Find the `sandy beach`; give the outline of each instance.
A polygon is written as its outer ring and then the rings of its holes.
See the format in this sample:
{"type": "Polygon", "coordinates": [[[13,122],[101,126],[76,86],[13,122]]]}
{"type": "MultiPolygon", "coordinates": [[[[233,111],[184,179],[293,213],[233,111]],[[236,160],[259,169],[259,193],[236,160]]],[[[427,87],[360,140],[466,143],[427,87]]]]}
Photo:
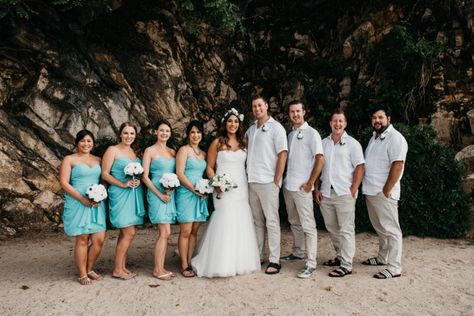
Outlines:
{"type": "MultiPolygon", "coordinates": [[[[305,263],[299,262],[284,263],[280,274],[271,276],[261,272],[249,275],[216,279],[195,278],[185,279],[178,272],[178,258],[174,253],[178,235],[178,227],[173,227],[170,248],[168,252],[167,266],[178,275],[173,281],[161,281],[151,276],[153,265],[153,249],[157,232],[154,228],[140,229],[129,254],[129,268],[139,273],[138,277],[129,281],[116,280],[110,277],[117,231],[109,231],[104,249],[97,263],[97,270],[105,275],[105,280],[94,283],[90,286],[82,286],[78,283],[73,256],[73,240],[61,234],[46,234],[25,237],[0,242],[0,315],[154,315],[158,314],[185,315],[374,315],[474,315],[474,243],[466,240],[441,240],[428,238],[404,237],[403,266],[402,278],[387,280],[376,280],[371,276],[382,267],[369,267],[361,265],[361,261],[375,254],[378,247],[376,234],[361,233],[356,235],[357,247],[353,274],[343,278],[331,278],[326,275],[331,269],[322,266],[322,262],[335,256],[327,233],[319,230],[318,272],[309,279],[296,279],[296,273],[305,263]]],[[[284,228],[282,234],[282,254],[291,253],[291,234],[288,228],[284,228]]]]}

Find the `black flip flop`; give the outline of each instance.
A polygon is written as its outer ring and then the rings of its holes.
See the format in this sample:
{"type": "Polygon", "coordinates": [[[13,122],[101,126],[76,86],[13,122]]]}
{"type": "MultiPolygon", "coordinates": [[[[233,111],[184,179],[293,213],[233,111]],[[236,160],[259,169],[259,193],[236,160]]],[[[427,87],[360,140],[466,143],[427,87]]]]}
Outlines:
{"type": "Polygon", "coordinates": [[[268,274],[276,274],[280,272],[281,266],[281,265],[276,263],[270,262],[265,270],[265,273],[268,274]],[[273,268],[277,271],[268,271],[269,268],[273,268]]]}

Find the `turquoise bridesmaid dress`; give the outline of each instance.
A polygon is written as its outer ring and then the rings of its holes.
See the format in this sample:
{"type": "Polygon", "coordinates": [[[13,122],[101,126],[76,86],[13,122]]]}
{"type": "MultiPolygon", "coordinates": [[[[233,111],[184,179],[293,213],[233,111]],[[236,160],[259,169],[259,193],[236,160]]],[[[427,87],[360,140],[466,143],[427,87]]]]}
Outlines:
{"type": "MultiPolygon", "coordinates": [[[[76,236],[84,234],[90,234],[105,231],[106,229],[105,201],[101,202],[98,207],[87,207],[79,201],[66,193],[64,195],[65,201],[64,205],[63,220],[65,233],[69,236],[76,236]]],[[[80,163],[71,168],[70,184],[82,195],[86,196],[86,191],[90,185],[99,183],[101,172],[101,167],[98,163],[91,167],[84,163],[80,163]]]]}
{"type": "MultiPolygon", "coordinates": [[[[148,211],[150,221],[154,224],[171,224],[176,222],[176,213],[175,194],[174,189],[171,193],[169,202],[165,203],[156,195],[150,190],[147,191],[148,211]]],[[[159,182],[164,173],[175,173],[175,169],[176,163],[175,158],[167,159],[160,157],[153,160],[150,165],[150,178],[152,182],[159,191],[164,194],[165,190],[161,183],[159,182]]]]}
{"type": "MultiPolygon", "coordinates": [[[[176,199],[177,221],[181,223],[194,222],[205,222],[208,215],[207,199],[202,199],[193,192],[189,191],[184,185],[182,185],[176,189],[176,199]]],[[[206,161],[197,159],[193,157],[188,157],[186,161],[184,173],[188,180],[195,186],[199,180],[203,178],[203,174],[206,167],[206,161]]]]}
{"type": "MultiPolygon", "coordinates": [[[[145,211],[144,202],[144,195],[142,185],[134,189],[128,187],[124,188],[114,185],[110,185],[108,190],[109,194],[109,209],[110,221],[113,226],[117,228],[123,228],[135,225],[139,225],[143,224],[145,211]]],[[[125,175],[124,170],[125,166],[131,162],[135,162],[127,157],[120,157],[114,161],[110,173],[114,177],[120,181],[124,182],[130,179],[130,176],[125,175]]],[[[135,161],[141,163],[140,158],[135,161]]]]}

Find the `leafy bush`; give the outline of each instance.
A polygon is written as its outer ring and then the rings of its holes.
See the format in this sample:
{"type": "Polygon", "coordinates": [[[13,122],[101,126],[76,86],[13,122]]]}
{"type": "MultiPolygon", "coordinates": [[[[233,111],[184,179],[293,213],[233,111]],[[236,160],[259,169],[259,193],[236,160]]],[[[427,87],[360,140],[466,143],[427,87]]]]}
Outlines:
{"type": "MultiPolygon", "coordinates": [[[[408,143],[409,148],[403,176],[401,183],[401,198],[399,202],[399,220],[404,235],[428,236],[442,238],[454,238],[463,237],[469,227],[469,199],[462,191],[461,187],[464,175],[461,165],[454,160],[454,153],[449,148],[435,140],[436,132],[429,126],[417,126],[411,127],[401,124],[395,124],[395,128],[404,135],[408,143]]],[[[356,208],[356,226],[358,231],[364,231],[372,229],[368,216],[364,198],[360,194],[356,208]]],[[[361,138],[366,145],[371,136],[371,129],[366,129],[361,138]]]]}
{"type": "Polygon", "coordinates": [[[9,26],[16,26],[19,21],[25,21],[30,19],[34,15],[38,14],[39,8],[43,6],[48,6],[53,7],[61,11],[67,11],[76,7],[80,7],[84,4],[84,0],[59,0],[37,1],[8,0],[7,0],[0,0],[0,22],[5,24],[9,26]]]}
{"type": "Polygon", "coordinates": [[[243,33],[244,30],[241,17],[239,12],[239,8],[229,0],[206,0],[202,1],[184,0],[181,3],[182,7],[193,15],[193,19],[189,23],[188,32],[195,35],[199,32],[198,23],[199,20],[208,19],[215,25],[231,34],[238,32],[243,33]]]}

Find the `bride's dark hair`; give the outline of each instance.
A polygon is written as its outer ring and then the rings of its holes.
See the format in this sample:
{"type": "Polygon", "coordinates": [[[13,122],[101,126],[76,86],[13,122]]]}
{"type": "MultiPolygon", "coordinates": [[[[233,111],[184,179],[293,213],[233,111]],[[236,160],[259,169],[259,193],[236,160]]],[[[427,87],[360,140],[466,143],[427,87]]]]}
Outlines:
{"type": "Polygon", "coordinates": [[[236,137],[239,144],[239,148],[245,150],[247,146],[243,131],[242,124],[243,123],[236,114],[232,113],[228,113],[228,114],[224,116],[223,121],[219,130],[218,147],[218,149],[229,148],[230,148],[228,135],[226,127],[227,120],[233,115],[237,118],[239,122],[239,126],[236,133],[236,137]]]}

